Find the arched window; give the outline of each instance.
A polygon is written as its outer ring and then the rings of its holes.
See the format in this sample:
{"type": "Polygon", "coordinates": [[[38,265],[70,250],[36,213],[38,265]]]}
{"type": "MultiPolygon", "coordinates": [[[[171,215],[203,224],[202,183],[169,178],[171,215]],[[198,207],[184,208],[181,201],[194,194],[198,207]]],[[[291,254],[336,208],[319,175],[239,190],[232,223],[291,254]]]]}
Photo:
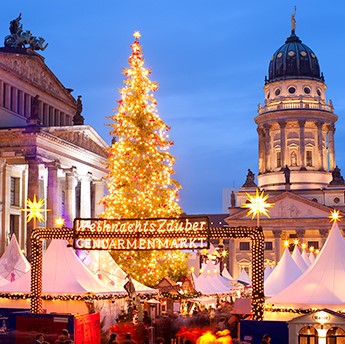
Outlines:
{"type": "Polygon", "coordinates": [[[345,343],[345,332],[342,328],[336,327],[332,327],[327,331],[326,340],[326,344],[341,344],[345,343]]]}
{"type": "Polygon", "coordinates": [[[312,156],[312,152],[311,150],[307,150],[306,153],[306,164],[308,167],[312,167],[313,165],[312,156]]]}
{"type": "Polygon", "coordinates": [[[317,331],[314,327],[310,326],[306,326],[300,329],[298,336],[298,344],[318,344],[318,335],[317,331]]]}

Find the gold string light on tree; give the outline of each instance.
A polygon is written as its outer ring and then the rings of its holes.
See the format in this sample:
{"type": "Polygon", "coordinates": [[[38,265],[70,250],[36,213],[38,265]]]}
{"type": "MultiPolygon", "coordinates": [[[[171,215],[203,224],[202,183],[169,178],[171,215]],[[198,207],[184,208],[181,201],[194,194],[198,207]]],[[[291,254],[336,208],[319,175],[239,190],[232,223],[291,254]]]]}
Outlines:
{"type": "MultiPolygon", "coordinates": [[[[175,159],[168,151],[173,144],[168,135],[170,128],[158,115],[157,104],[154,93],[159,87],[158,83],[150,80],[151,70],[145,67],[142,47],[139,41],[141,34],[137,31],[133,34],[134,40],[131,46],[131,54],[128,60],[130,67],[122,69],[125,76],[124,87],[119,90],[120,99],[114,115],[107,117],[112,120],[110,133],[113,137],[112,143],[108,150],[107,168],[109,172],[106,179],[108,193],[102,200],[105,211],[99,216],[103,218],[114,219],[177,217],[183,212],[178,203],[180,184],[172,178],[175,159]]],[[[147,285],[153,286],[164,277],[168,276],[175,280],[187,275],[187,254],[179,251],[173,252],[151,251],[144,252],[132,251],[113,251],[112,254],[119,266],[134,278],[147,285]]]]}

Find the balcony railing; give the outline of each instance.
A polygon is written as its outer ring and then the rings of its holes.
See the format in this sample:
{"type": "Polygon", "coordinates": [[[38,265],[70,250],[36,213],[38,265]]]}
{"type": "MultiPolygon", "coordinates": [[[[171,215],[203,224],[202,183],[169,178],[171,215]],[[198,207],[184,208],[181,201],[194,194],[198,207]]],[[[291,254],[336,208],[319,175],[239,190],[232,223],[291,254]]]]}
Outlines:
{"type": "Polygon", "coordinates": [[[308,109],[325,111],[333,113],[334,109],[332,105],[328,105],[323,103],[307,103],[302,101],[300,102],[283,102],[276,104],[266,105],[258,108],[258,114],[260,115],[269,112],[283,110],[308,109]]]}

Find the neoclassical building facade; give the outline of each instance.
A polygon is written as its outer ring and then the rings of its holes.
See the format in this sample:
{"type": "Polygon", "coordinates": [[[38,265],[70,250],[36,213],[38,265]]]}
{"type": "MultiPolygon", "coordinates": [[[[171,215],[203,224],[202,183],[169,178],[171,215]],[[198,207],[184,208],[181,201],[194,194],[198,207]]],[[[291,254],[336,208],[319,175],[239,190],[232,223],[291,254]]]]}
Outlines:
{"type": "Polygon", "coordinates": [[[75,99],[72,94],[73,90],[65,87],[47,66],[42,56],[36,52],[37,47],[26,44],[14,44],[23,31],[18,31],[6,37],[4,47],[0,49],[0,224],[0,253],[1,255],[14,232],[20,244],[30,259],[30,233],[34,225],[34,221],[26,222],[26,199],[33,200],[34,196],[44,200],[45,221],[36,225],[44,227],[54,227],[54,220],[59,217],[64,218],[66,226],[72,226],[74,217],[95,217],[104,210],[100,202],[104,195],[104,178],[107,172],[105,163],[107,155],[105,151],[108,145],[90,125],[83,124],[81,96],[75,99]]]}
{"type": "MultiPolygon", "coordinates": [[[[240,189],[232,194],[229,210],[231,215],[224,220],[231,226],[256,225],[258,221],[246,216],[247,210],[240,208],[248,199],[247,193],[254,195],[257,188],[269,195],[268,202],[274,203],[274,207],[270,209],[270,218],[260,217],[260,224],[263,228],[265,237],[265,264],[277,264],[283,252],[284,241],[288,240],[291,245],[296,240],[310,248],[321,249],[331,227],[328,217],[332,209],[345,210],[345,183],[340,170],[336,164],[335,149],[335,124],[338,118],[334,111],[332,101],[326,99],[326,85],[316,54],[295,34],[295,25],[293,25],[290,35],[285,42],[273,55],[269,63],[268,75],[265,79],[264,90],[264,103],[258,105],[257,115],[254,120],[257,125],[258,141],[258,170],[257,181],[254,180],[254,175],[249,169],[246,181],[240,189]]],[[[251,274],[251,254],[249,241],[236,241],[232,239],[229,243],[229,271],[236,277],[243,267],[251,274]]]]}

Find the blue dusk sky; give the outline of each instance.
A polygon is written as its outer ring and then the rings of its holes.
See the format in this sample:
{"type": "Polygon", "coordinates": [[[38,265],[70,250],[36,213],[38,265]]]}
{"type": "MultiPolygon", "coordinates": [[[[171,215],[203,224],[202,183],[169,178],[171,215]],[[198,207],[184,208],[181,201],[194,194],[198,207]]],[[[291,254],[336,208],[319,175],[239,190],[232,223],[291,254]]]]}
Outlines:
{"type": "Polygon", "coordinates": [[[170,151],[176,158],[175,177],[183,187],[180,193],[180,204],[187,214],[222,213],[222,188],[242,187],[249,167],[257,176],[257,133],[254,121],[258,105],[264,101],[263,85],[271,56],[285,41],[291,31],[291,15],[296,4],[296,35],[316,53],[327,85],[327,98],[332,100],[339,119],[336,125],[335,143],[337,164],[345,175],[345,43],[345,2],[310,0],[299,1],[281,0],[258,1],[200,0],[133,0],[129,1],[107,0],[94,1],[64,0],[54,1],[44,0],[12,0],[3,2],[1,6],[0,34],[2,39],[9,34],[9,22],[22,13],[23,30],[30,30],[33,35],[42,37],[50,44],[44,52],[40,51],[47,65],[66,87],[74,89],[73,96],[82,95],[85,124],[91,124],[109,144],[111,139],[106,117],[113,114],[119,98],[118,89],[124,86],[122,68],[127,67],[134,31],[140,31],[146,67],[152,68],[151,80],[159,82],[160,88],[155,94],[158,104],[158,114],[171,128],[170,137],[175,143],[170,151]]]}

